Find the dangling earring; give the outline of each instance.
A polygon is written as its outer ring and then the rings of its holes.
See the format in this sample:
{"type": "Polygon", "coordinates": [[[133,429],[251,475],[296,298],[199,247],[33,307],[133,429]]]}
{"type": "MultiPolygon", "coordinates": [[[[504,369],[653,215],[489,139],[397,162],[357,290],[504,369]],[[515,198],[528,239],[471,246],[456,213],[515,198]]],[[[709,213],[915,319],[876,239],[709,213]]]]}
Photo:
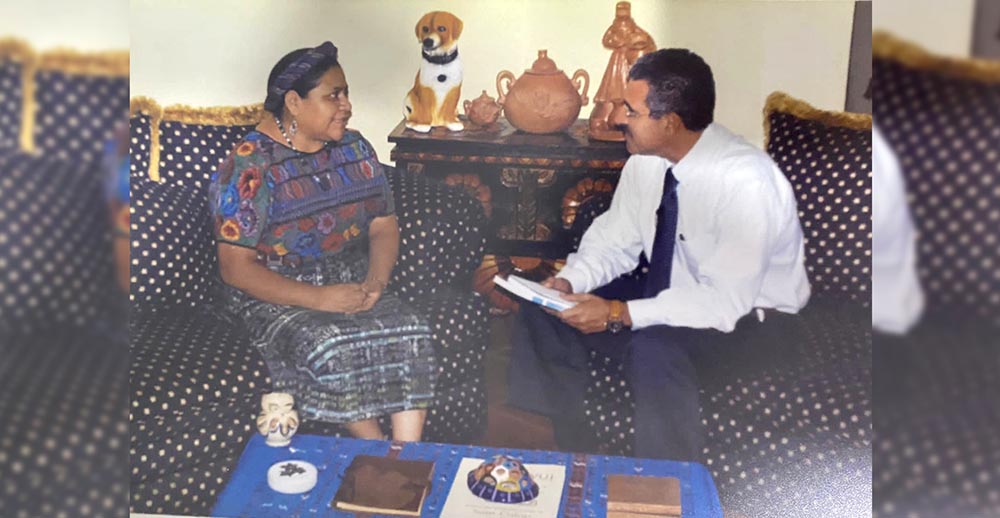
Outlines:
{"type": "Polygon", "coordinates": [[[290,132],[293,137],[296,134],[297,130],[297,119],[293,118],[292,122],[290,126],[290,132]]]}

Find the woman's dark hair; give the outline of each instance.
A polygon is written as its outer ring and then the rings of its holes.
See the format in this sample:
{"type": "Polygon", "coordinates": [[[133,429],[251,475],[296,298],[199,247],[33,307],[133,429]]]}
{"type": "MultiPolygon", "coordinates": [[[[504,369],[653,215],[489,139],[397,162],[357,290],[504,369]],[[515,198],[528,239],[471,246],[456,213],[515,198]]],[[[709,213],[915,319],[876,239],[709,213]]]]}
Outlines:
{"type": "Polygon", "coordinates": [[[649,83],[650,89],[646,99],[651,118],[659,118],[672,112],[678,115],[688,130],[699,131],[704,129],[713,121],[715,102],[715,85],[711,68],[701,57],[687,49],[662,49],[642,56],[629,71],[629,80],[644,80],[649,83]]]}
{"type": "MultiPolygon", "coordinates": [[[[280,118],[284,109],[284,94],[278,95],[272,92],[272,88],[279,75],[291,64],[307,52],[310,48],[303,48],[291,52],[284,56],[272,69],[269,75],[267,85],[267,96],[264,102],[264,109],[280,118]]],[[[315,64],[310,70],[294,83],[289,91],[294,90],[303,98],[307,96],[308,92],[318,85],[322,76],[332,68],[340,66],[337,57],[324,57],[315,64]]]]}

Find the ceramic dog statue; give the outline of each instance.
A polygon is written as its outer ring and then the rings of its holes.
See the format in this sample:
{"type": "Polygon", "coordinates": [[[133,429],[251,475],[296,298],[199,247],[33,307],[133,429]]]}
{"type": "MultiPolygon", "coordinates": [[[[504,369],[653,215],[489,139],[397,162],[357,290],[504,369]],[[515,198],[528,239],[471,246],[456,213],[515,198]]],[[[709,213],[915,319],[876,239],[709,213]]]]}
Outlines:
{"type": "Polygon", "coordinates": [[[457,110],[463,77],[463,67],[459,56],[457,42],[463,28],[463,22],[453,14],[443,11],[435,11],[426,14],[417,22],[415,29],[416,36],[421,45],[421,65],[415,79],[415,84],[406,96],[404,114],[406,127],[418,132],[427,133],[434,127],[443,126],[452,131],[462,131],[465,125],[459,120],[457,110]]]}

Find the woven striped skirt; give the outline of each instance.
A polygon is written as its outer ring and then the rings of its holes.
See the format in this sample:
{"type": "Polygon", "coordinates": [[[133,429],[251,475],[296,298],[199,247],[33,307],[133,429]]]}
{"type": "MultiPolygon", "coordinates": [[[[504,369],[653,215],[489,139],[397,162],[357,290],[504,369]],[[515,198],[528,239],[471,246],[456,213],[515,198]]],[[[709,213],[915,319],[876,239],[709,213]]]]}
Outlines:
{"type": "MultiPolygon", "coordinates": [[[[270,370],[275,390],[294,394],[299,412],[303,418],[335,423],[353,422],[406,410],[426,408],[432,403],[437,372],[429,325],[426,320],[391,293],[385,292],[373,308],[363,313],[348,315],[262,302],[231,286],[223,286],[222,299],[226,309],[246,325],[252,341],[260,350],[270,370]]],[[[273,270],[287,277],[315,285],[362,282],[367,274],[367,255],[361,251],[346,251],[305,267],[270,266],[273,270]]]]}

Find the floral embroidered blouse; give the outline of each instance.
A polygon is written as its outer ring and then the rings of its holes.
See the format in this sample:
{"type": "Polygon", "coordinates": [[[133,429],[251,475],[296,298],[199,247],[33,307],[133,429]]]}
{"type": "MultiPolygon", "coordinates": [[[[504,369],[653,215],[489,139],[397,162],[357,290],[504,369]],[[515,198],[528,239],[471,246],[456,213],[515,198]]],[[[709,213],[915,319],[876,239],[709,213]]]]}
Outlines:
{"type": "Polygon", "coordinates": [[[367,236],[368,228],[374,218],[394,214],[394,208],[391,190],[372,145],[357,132],[349,130],[341,141],[331,143],[315,153],[296,152],[254,129],[241,141],[213,174],[209,197],[213,213],[217,241],[256,249],[259,256],[266,258],[295,258],[307,262],[338,253],[367,236]]]}

